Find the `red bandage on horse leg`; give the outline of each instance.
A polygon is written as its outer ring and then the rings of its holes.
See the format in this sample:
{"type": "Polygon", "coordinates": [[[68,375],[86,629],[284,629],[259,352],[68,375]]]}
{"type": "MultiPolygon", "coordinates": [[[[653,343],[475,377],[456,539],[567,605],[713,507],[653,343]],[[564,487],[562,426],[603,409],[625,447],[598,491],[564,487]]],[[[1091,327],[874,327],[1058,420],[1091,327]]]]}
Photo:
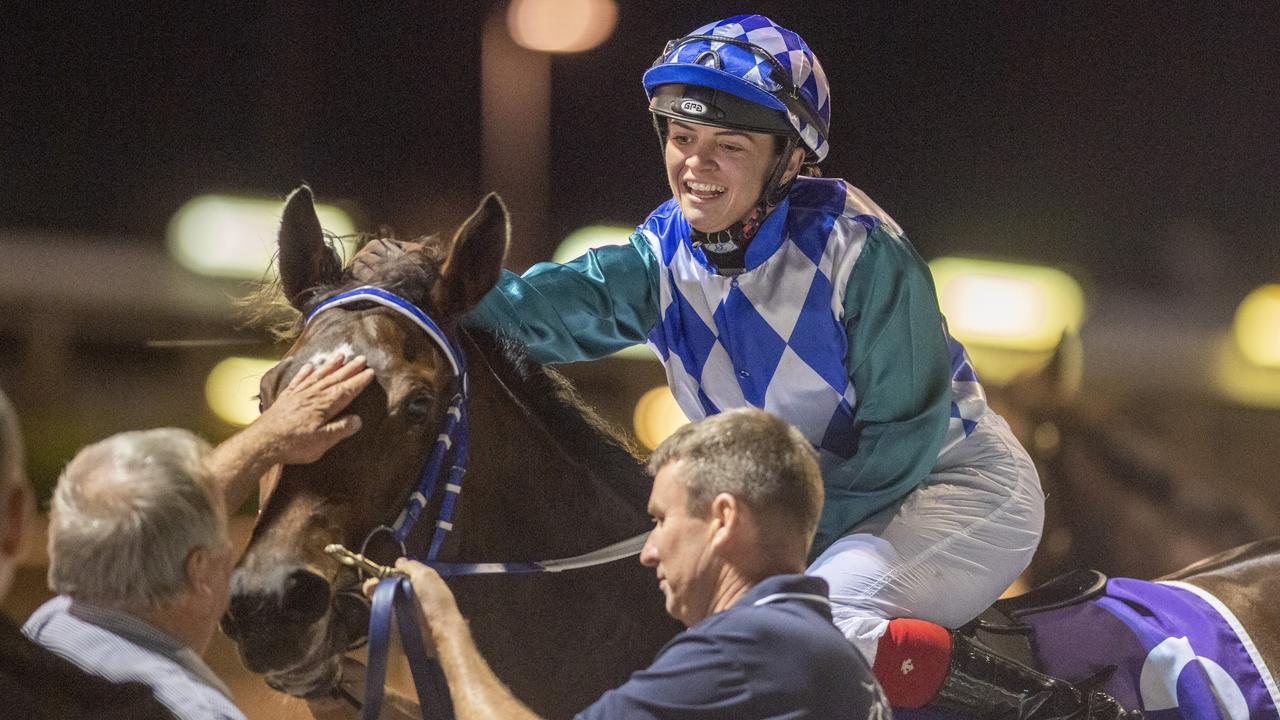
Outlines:
{"type": "Polygon", "coordinates": [[[941,626],[917,619],[897,619],[890,621],[887,631],[879,640],[873,671],[892,707],[918,708],[926,704],[935,697],[948,672],[951,654],[951,640],[949,631],[941,626]]]}

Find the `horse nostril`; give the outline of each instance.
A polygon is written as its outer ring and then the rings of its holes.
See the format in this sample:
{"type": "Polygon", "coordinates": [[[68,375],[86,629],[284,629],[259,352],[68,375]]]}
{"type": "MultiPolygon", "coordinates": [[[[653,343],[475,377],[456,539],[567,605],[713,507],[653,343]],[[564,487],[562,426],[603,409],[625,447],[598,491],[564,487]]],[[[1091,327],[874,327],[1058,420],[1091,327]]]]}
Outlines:
{"type": "Polygon", "coordinates": [[[220,620],[220,624],[222,632],[229,637],[234,639],[239,637],[239,628],[233,611],[233,607],[229,604],[227,609],[224,613],[220,620]]]}
{"type": "Polygon", "coordinates": [[[289,574],[285,579],[281,602],[281,608],[286,616],[297,622],[310,623],[320,618],[327,611],[329,604],[329,586],[323,577],[307,570],[299,569],[289,574]]]}

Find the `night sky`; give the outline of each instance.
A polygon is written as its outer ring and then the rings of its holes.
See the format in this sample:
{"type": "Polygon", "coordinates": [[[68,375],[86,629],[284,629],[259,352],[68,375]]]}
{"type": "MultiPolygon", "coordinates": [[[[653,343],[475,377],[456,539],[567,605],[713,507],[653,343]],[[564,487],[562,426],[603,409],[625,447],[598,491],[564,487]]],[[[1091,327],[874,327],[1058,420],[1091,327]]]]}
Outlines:
{"type": "MultiPolygon", "coordinates": [[[[1280,280],[1280,132],[1280,3],[1094,3],[646,2],[622,0],[615,34],[593,52],[555,58],[552,67],[552,229],[555,236],[592,221],[638,224],[667,194],[639,78],[665,42],[711,20],[745,10],[762,12],[807,38],[833,82],[833,150],[823,169],[863,188],[904,226],[924,257],[963,252],[1067,264],[1095,283],[1174,293],[1192,283],[1237,295],[1262,282],[1280,280]]],[[[370,225],[387,224],[406,234],[451,228],[484,193],[480,176],[479,37],[490,3],[294,3],[156,4],[154,10],[10,4],[0,12],[8,40],[0,73],[0,227],[160,240],[172,212],[196,193],[227,191],[282,196],[303,180],[323,198],[355,201],[370,225]]]]}

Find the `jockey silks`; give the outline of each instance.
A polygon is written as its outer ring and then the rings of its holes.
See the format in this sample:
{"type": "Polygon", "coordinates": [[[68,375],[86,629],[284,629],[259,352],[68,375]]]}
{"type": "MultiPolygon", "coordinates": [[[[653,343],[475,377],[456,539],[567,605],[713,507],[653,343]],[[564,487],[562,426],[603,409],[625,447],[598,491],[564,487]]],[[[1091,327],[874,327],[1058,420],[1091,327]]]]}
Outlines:
{"type": "Polygon", "coordinates": [[[987,410],[983,394],[962,347],[946,335],[928,268],[904,238],[899,226],[861,191],[840,180],[798,178],[787,198],[768,216],[748,248],[744,272],[731,277],[719,275],[689,239],[689,227],[673,200],[655,210],[626,246],[599,248],[568,264],[537,264],[521,277],[505,272],[497,287],[467,318],[470,325],[503,330],[527,342],[534,358],[547,363],[595,358],[645,340],[664,362],[670,386],[684,413],[693,420],[732,407],[751,405],[768,410],[800,428],[820,452],[827,497],[815,545],[815,553],[862,520],[905,495],[921,483],[940,454],[960,442],[987,410]]]}

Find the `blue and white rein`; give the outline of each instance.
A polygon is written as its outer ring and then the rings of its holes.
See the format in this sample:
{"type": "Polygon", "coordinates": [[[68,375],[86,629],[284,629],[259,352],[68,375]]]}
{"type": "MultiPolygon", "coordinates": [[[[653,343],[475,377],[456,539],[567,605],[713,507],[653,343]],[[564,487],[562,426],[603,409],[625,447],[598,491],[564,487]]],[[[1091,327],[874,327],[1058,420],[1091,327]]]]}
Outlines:
{"type": "MultiPolygon", "coordinates": [[[[437,488],[445,458],[451,456],[441,507],[425,562],[443,577],[483,574],[521,574],[573,570],[607,563],[639,554],[647,537],[647,532],[582,555],[550,560],[525,562],[441,563],[437,558],[446,535],[453,527],[452,521],[469,457],[469,431],[466,404],[469,388],[466,358],[427,314],[408,300],[378,287],[364,286],[328,298],[311,310],[306,319],[308,324],[322,311],[359,302],[372,302],[392,310],[411,320],[442,350],[459,382],[459,390],[452,399],[436,442],[412,493],[392,525],[376,527],[364,541],[365,546],[378,532],[389,532],[406,557],[405,542],[423,509],[429,504],[437,488]]],[[[395,576],[382,581],[375,590],[371,608],[365,702],[361,712],[362,720],[377,719],[382,701],[392,615],[397,615],[405,649],[425,717],[453,718],[443,674],[437,663],[427,658],[418,633],[412,588],[406,576],[395,576]],[[428,686],[436,691],[434,696],[427,695],[428,686]]]]}

